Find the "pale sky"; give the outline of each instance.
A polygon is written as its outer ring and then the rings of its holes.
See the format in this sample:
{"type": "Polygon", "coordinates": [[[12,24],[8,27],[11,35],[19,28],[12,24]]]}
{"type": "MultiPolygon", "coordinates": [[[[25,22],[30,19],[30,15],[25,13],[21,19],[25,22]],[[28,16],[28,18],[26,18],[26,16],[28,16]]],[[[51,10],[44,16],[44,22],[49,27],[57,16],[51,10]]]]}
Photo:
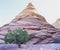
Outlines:
{"type": "Polygon", "coordinates": [[[12,22],[13,17],[14,19],[16,15],[20,12],[27,6],[29,2],[32,2],[33,4],[36,8],[39,13],[43,16],[44,16],[48,23],[49,22],[51,24],[57,20],[59,17],[60,19],[60,0],[0,0],[0,26],[1,26],[10,22],[11,20],[12,22]]]}

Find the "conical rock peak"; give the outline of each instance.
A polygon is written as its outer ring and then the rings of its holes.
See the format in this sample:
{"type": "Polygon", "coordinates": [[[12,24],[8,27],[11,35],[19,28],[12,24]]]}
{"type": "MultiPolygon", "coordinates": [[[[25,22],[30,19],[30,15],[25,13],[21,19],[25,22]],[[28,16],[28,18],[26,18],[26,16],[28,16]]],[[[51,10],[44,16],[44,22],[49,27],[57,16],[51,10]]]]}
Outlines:
{"type": "Polygon", "coordinates": [[[13,21],[17,21],[21,19],[22,18],[37,18],[41,20],[39,21],[44,21],[41,23],[47,23],[44,17],[38,13],[33,4],[31,3],[29,3],[25,9],[20,13],[19,13],[13,21]]]}
{"type": "Polygon", "coordinates": [[[29,9],[35,9],[35,8],[32,3],[29,3],[26,8],[29,9]]]}
{"type": "Polygon", "coordinates": [[[29,17],[36,16],[40,16],[40,15],[36,10],[32,3],[29,3],[25,9],[16,16],[19,17],[29,17]]]}

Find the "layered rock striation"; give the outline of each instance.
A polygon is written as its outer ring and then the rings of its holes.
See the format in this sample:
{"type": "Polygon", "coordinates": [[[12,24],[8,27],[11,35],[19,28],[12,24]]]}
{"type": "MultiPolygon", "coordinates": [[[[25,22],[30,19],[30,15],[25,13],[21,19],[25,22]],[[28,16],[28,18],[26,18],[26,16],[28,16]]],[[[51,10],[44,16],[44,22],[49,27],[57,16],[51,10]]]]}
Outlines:
{"type": "Polygon", "coordinates": [[[5,25],[0,28],[0,39],[3,39],[4,37],[4,35],[6,35],[9,29],[10,30],[14,30],[18,28],[20,28],[28,31],[29,35],[31,36],[31,40],[30,40],[25,44],[31,44],[44,43],[50,43],[54,41],[52,40],[54,37],[58,37],[54,35],[59,35],[60,31],[59,33],[60,30],[56,28],[55,28],[47,22],[43,16],[39,14],[35,8],[32,4],[33,3],[29,3],[25,9],[20,13],[9,23],[5,25]]]}

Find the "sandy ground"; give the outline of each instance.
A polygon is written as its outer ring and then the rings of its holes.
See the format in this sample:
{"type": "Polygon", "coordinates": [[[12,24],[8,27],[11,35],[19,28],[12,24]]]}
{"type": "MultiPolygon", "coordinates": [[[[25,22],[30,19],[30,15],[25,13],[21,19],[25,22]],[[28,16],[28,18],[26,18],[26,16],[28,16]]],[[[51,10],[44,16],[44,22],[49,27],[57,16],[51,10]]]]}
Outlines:
{"type": "MultiPolygon", "coordinates": [[[[26,46],[25,45],[22,46],[22,48],[17,48],[15,47],[15,49],[14,48],[10,48],[10,49],[6,48],[6,49],[2,49],[2,50],[60,50],[60,44],[41,44],[39,45],[39,44],[38,45],[26,46]]],[[[13,45],[13,46],[15,46],[13,45]]],[[[1,45],[0,45],[1,46],[1,45]]],[[[0,50],[1,50],[1,49],[0,50]]]]}

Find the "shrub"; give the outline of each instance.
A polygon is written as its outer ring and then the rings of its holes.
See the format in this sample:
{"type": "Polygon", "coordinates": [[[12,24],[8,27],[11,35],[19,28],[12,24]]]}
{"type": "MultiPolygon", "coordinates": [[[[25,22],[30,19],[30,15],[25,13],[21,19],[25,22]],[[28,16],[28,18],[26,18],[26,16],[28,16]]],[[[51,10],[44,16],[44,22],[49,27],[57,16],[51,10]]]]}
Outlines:
{"type": "Polygon", "coordinates": [[[29,40],[29,36],[27,31],[25,30],[19,29],[17,29],[13,31],[8,31],[8,33],[6,34],[4,39],[6,44],[10,43],[11,45],[11,43],[16,44],[18,44],[20,47],[20,44],[27,42],[29,40]]]}
{"type": "Polygon", "coordinates": [[[54,43],[60,43],[60,37],[58,37],[54,39],[54,43]]]}

